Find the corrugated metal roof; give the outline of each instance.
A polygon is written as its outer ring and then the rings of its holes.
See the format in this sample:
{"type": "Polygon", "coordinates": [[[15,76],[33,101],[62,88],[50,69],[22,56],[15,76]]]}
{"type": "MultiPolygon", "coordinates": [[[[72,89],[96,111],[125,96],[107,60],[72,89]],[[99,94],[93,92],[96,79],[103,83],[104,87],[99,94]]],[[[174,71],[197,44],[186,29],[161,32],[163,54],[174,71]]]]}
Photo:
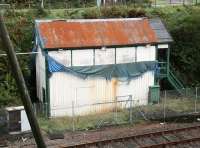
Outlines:
{"type": "Polygon", "coordinates": [[[150,19],[149,21],[152,28],[155,32],[159,43],[168,42],[172,42],[173,40],[171,36],[168,32],[165,26],[160,19],[156,18],[158,19],[150,19]]]}
{"type": "Polygon", "coordinates": [[[155,34],[154,28],[150,24],[148,19],[144,18],[130,18],[128,19],[102,19],[80,20],[49,20],[45,21],[45,20],[36,21],[36,30],[43,47],[41,48],[49,48],[47,49],[56,48],[81,48],[91,47],[114,46],[132,45],[137,44],[147,44],[160,42],[160,35],[157,31],[155,34]]]}

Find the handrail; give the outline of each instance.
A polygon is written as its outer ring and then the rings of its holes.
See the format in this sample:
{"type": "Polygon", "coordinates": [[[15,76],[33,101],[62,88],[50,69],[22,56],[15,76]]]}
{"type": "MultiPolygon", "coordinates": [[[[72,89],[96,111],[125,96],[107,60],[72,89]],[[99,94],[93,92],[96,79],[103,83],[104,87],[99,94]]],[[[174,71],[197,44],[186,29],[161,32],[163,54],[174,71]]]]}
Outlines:
{"type": "Polygon", "coordinates": [[[184,87],[182,83],[178,80],[174,74],[170,71],[170,74],[177,83],[182,87],[184,87]]]}
{"type": "Polygon", "coordinates": [[[174,81],[168,76],[168,79],[175,89],[181,94],[183,93],[181,91],[180,88],[178,88],[177,83],[174,81]]]}
{"type": "Polygon", "coordinates": [[[160,70],[160,74],[158,75],[166,77],[167,75],[167,62],[158,62],[159,70],[160,70]]]}
{"type": "Polygon", "coordinates": [[[184,86],[183,82],[179,79],[177,77],[174,73],[176,73],[172,65],[170,63],[170,69],[169,73],[171,73],[171,74],[174,78],[181,86],[183,89],[184,87],[184,86]]]}

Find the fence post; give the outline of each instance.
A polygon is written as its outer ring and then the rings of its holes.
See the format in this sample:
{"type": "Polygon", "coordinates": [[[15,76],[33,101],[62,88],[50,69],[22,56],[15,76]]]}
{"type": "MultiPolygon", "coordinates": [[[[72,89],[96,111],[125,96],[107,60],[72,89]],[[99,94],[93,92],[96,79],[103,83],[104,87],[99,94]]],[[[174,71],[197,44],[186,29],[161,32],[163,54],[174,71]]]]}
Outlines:
{"type": "Polygon", "coordinates": [[[197,111],[197,104],[198,92],[198,88],[196,87],[195,102],[195,114],[197,111]]]}
{"type": "Polygon", "coordinates": [[[116,123],[117,121],[117,117],[118,119],[117,114],[117,97],[115,97],[115,114],[114,119],[116,123]]]}
{"type": "Polygon", "coordinates": [[[75,131],[75,116],[74,105],[74,101],[72,101],[72,130],[75,131]]]}
{"type": "Polygon", "coordinates": [[[166,96],[167,98],[166,89],[164,92],[164,96],[163,109],[163,117],[164,119],[163,120],[165,124],[166,112],[166,96]]]}
{"type": "Polygon", "coordinates": [[[128,96],[130,97],[130,112],[129,119],[130,117],[129,121],[130,119],[130,123],[131,125],[133,121],[132,116],[132,104],[133,102],[132,95],[128,96]]]}

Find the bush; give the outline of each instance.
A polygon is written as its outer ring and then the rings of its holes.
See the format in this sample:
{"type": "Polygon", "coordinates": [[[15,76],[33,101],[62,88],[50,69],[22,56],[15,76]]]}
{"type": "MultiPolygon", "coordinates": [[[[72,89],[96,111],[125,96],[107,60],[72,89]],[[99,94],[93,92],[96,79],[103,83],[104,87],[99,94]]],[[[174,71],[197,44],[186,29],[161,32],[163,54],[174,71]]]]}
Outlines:
{"type": "Polygon", "coordinates": [[[140,17],[145,17],[146,16],[146,12],[142,9],[137,9],[133,8],[135,9],[130,9],[128,12],[128,16],[129,18],[140,17]]]}
{"type": "Polygon", "coordinates": [[[120,18],[127,17],[127,9],[124,7],[119,7],[115,6],[113,7],[105,7],[101,9],[101,13],[102,17],[107,18],[120,18]]]}
{"type": "Polygon", "coordinates": [[[95,19],[100,17],[101,16],[100,11],[99,9],[91,8],[93,9],[88,9],[84,11],[83,16],[85,19],[95,19]]]}

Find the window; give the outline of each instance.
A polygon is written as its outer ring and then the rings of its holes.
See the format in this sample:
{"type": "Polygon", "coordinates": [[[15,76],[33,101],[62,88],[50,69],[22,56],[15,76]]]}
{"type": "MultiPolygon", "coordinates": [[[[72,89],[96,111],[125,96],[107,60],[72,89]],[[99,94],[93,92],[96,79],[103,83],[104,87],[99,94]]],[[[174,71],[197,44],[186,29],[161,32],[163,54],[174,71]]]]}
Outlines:
{"type": "Polygon", "coordinates": [[[95,65],[102,65],[111,64],[115,64],[115,49],[113,48],[108,48],[106,49],[96,49],[95,52],[95,65]]]}
{"type": "Polygon", "coordinates": [[[62,64],[67,67],[71,66],[71,51],[69,50],[63,50],[59,51],[51,51],[49,52],[49,56],[50,56],[56,60],[58,62],[62,64]]]}
{"type": "Polygon", "coordinates": [[[155,46],[138,46],[137,49],[137,62],[146,61],[155,61],[156,59],[156,51],[155,46]]]}
{"type": "Polygon", "coordinates": [[[117,48],[116,51],[116,63],[119,63],[117,64],[122,63],[130,63],[135,62],[136,55],[134,54],[136,53],[135,50],[136,50],[135,47],[127,47],[125,48],[117,48]]]}
{"type": "Polygon", "coordinates": [[[91,48],[90,50],[88,49],[86,50],[73,50],[72,53],[72,65],[75,66],[88,66],[93,65],[93,51],[91,48]]]}

